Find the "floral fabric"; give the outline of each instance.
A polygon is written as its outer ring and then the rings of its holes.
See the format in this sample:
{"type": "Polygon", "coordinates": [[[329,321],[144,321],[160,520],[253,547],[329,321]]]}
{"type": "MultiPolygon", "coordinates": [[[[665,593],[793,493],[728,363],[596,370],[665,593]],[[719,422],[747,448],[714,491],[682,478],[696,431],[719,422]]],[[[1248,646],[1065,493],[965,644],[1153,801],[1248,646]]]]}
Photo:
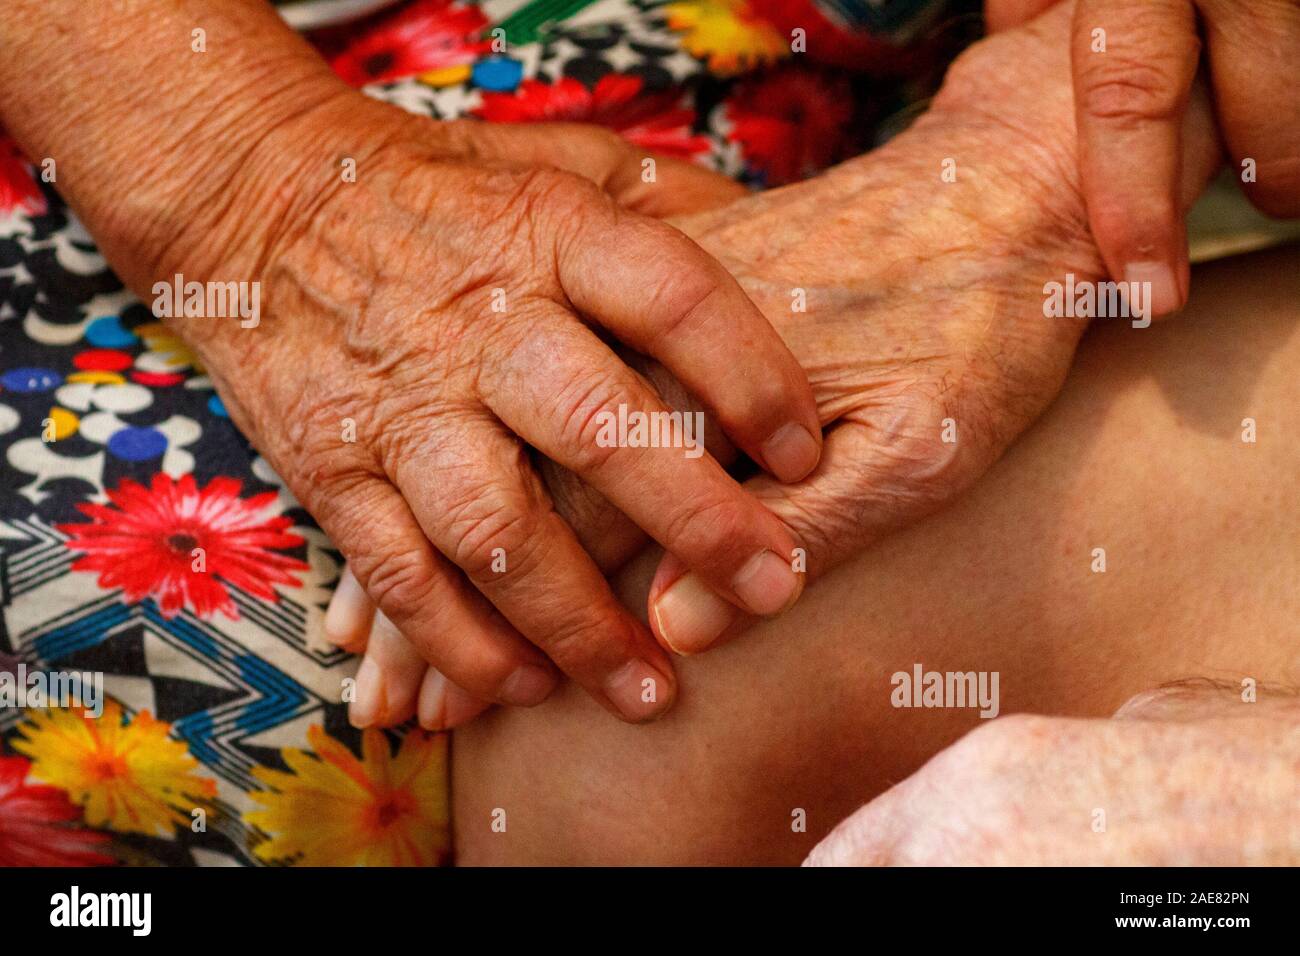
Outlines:
{"type": "MultiPolygon", "coordinates": [[[[427,865],[448,861],[450,851],[445,737],[415,730],[358,732],[348,725],[342,691],[356,661],[320,640],[324,611],[342,559],[279,479],[233,427],[207,376],[184,346],[109,270],[94,243],[36,168],[0,133],[0,865],[228,864],[427,865]],[[107,698],[97,719],[76,708],[13,705],[13,690],[22,671],[102,673],[107,698]]],[[[935,2],[805,3],[801,0],[484,0],[420,0],[315,38],[339,75],[376,96],[439,119],[470,115],[501,123],[560,119],[604,124],[641,146],[705,163],[757,186],[789,182],[872,145],[928,87],[949,52],[970,37],[972,19],[935,2]],[[873,14],[850,25],[852,9],[873,14]]]]}

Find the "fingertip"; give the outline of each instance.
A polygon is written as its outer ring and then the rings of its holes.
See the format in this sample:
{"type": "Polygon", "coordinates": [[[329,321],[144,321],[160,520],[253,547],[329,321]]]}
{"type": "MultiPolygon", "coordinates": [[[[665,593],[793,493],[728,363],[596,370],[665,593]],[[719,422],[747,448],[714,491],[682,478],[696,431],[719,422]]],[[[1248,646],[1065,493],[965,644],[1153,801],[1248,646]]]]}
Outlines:
{"type": "Polygon", "coordinates": [[[354,728],[365,729],[375,725],[379,716],[386,707],[384,696],[383,676],[378,664],[369,656],[365,656],[355,676],[354,697],[350,704],[348,713],[349,721],[354,728]]]}
{"type": "Polygon", "coordinates": [[[710,648],[740,616],[739,610],[715,592],[693,572],[682,575],[653,600],[650,606],[650,619],[653,632],[660,644],[675,654],[685,656],[700,653],[710,648]]]}
{"type": "Polygon", "coordinates": [[[511,673],[503,683],[499,693],[500,702],[513,706],[532,707],[541,704],[554,692],[559,682],[558,678],[552,670],[535,664],[523,664],[511,673]]]}
{"type": "Polygon", "coordinates": [[[644,723],[658,719],[668,712],[675,701],[676,687],[674,678],[662,668],[640,659],[631,659],[607,676],[602,689],[607,700],[616,714],[629,723],[644,723]]]}
{"type": "Polygon", "coordinates": [[[798,422],[789,422],[776,430],[762,445],[761,452],[767,470],[782,483],[793,483],[801,480],[816,469],[821,453],[820,439],[798,422]]]}
{"type": "Polygon", "coordinates": [[[417,719],[423,729],[433,732],[449,731],[468,722],[491,706],[490,702],[477,698],[450,681],[437,669],[429,667],[422,681],[418,700],[417,719]]]}
{"type": "Polygon", "coordinates": [[[444,715],[446,707],[447,690],[449,682],[439,670],[431,667],[427,669],[421,682],[417,705],[417,721],[422,728],[429,731],[438,731],[444,729],[444,715]]]}
{"type": "Polygon", "coordinates": [[[1172,263],[1157,261],[1127,262],[1124,271],[1124,280],[1129,289],[1129,301],[1145,303],[1140,309],[1142,313],[1141,318],[1161,317],[1172,314],[1182,309],[1186,300],[1185,286],[1179,275],[1180,268],[1172,263]],[[1141,290],[1137,295],[1132,294],[1134,289],[1141,290]]]}
{"type": "Polygon", "coordinates": [[[354,650],[362,646],[369,632],[374,613],[374,605],[349,568],[345,565],[328,606],[324,620],[324,631],[326,640],[333,645],[348,650],[354,650]]]}

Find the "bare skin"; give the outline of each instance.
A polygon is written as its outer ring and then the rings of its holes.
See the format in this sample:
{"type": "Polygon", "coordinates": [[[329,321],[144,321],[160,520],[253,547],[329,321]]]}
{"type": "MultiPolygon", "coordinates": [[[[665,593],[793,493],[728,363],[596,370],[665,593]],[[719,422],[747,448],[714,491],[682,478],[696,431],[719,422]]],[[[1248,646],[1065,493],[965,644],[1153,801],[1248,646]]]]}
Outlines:
{"type": "MultiPolygon", "coordinates": [[[[1189,309],[1179,320],[1139,331],[1113,322],[1088,335],[1060,399],[960,503],[882,542],[808,589],[798,608],[707,655],[680,661],[681,696],[674,714],[648,727],[626,728],[601,722],[598,711],[570,687],[536,710],[496,709],[455,733],[452,789],[457,847],[461,863],[798,863],[829,830],[864,802],[912,774],[937,752],[983,722],[970,710],[893,708],[890,675],[920,662],[929,670],[998,670],[1002,711],[1106,718],[1132,696],[1163,683],[1197,677],[1285,686],[1300,684],[1295,621],[1300,618],[1300,506],[1292,492],[1300,451],[1285,429],[1300,394],[1300,250],[1292,248],[1202,267],[1189,309]],[[1242,442],[1242,419],[1259,423],[1258,442],[1242,442]],[[508,832],[492,832],[492,810],[507,810],[508,832]],[[1091,571],[1095,547],[1106,548],[1106,573],[1091,571]],[[790,831],[795,808],[807,813],[807,833],[790,831]]],[[[639,605],[656,558],[649,554],[619,582],[630,605],[639,605]]]]}
{"type": "Polygon", "coordinates": [[[1179,684],[1137,696],[1112,719],[1019,716],[985,724],[930,760],[922,769],[851,816],[818,845],[807,861],[809,865],[1079,865],[1294,865],[1300,853],[1300,697],[1281,688],[1198,681],[1179,684]]]}

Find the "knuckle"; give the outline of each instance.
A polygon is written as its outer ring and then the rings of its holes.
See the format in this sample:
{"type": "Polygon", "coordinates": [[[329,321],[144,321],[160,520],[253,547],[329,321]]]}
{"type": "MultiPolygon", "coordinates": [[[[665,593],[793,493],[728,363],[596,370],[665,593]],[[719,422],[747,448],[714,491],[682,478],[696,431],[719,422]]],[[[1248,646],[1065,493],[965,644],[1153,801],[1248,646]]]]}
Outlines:
{"type": "Polygon", "coordinates": [[[1057,737],[1058,721],[1052,718],[1032,714],[1018,713],[983,722],[964,737],[958,746],[965,755],[984,768],[1023,764],[1052,748],[1057,737]]]}
{"type": "Polygon", "coordinates": [[[609,128],[581,123],[563,124],[564,134],[573,138],[576,143],[580,143],[584,154],[588,157],[598,160],[596,169],[610,169],[634,153],[632,144],[626,139],[609,128]]]}
{"type": "Polygon", "coordinates": [[[899,518],[941,504],[963,487],[976,457],[970,450],[981,443],[983,428],[976,416],[963,414],[946,375],[930,386],[935,395],[919,387],[907,389],[892,402],[888,421],[864,470],[865,486],[873,489],[873,505],[886,500],[886,510],[897,513],[899,518]]]}
{"type": "Polygon", "coordinates": [[[1079,96],[1085,113],[1094,118],[1134,126],[1154,121],[1165,121],[1177,118],[1185,97],[1187,84],[1171,64],[1158,57],[1138,57],[1109,53],[1102,57],[1090,58],[1079,74],[1079,96]]]}
{"type": "Polygon", "coordinates": [[[390,547],[376,555],[354,558],[352,563],[358,578],[374,601],[387,613],[394,609],[417,608],[428,602],[434,589],[434,578],[426,555],[416,548],[390,547]]]}
{"type": "Polygon", "coordinates": [[[559,422],[557,440],[566,461],[579,475],[587,476],[602,471],[619,453],[618,443],[602,441],[601,436],[606,427],[607,415],[616,414],[620,403],[632,407],[633,403],[629,401],[631,389],[608,371],[593,372],[587,369],[560,384],[549,411],[553,419],[559,422]]]}
{"type": "Polygon", "coordinates": [[[681,555],[721,555],[741,546],[754,535],[755,528],[748,509],[728,496],[685,496],[678,508],[666,517],[664,543],[681,555]]]}
{"type": "Polygon", "coordinates": [[[533,224],[552,225],[576,221],[593,202],[603,202],[605,197],[594,184],[573,174],[552,168],[540,167],[519,174],[516,209],[522,218],[533,224]]]}
{"type": "Polygon", "coordinates": [[[566,672],[578,676],[582,672],[599,667],[602,662],[612,666],[615,662],[611,659],[613,654],[622,654],[625,629],[615,612],[591,606],[578,614],[560,619],[546,642],[545,649],[548,656],[566,672]]]}
{"type": "Polygon", "coordinates": [[[659,317],[653,328],[647,350],[654,352],[658,343],[670,341],[690,328],[693,323],[710,314],[710,306],[722,293],[722,278],[701,257],[689,240],[670,229],[671,234],[663,237],[664,254],[660,260],[657,277],[651,281],[646,295],[647,314],[659,317]]]}
{"type": "Polygon", "coordinates": [[[449,522],[452,560],[474,579],[501,577],[492,570],[497,556],[504,552],[509,558],[507,567],[517,575],[525,567],[528,555],[538,538],[539,522],[536,513],[507,493],[489,490],[484,494],[480,492],[475,498],[451,512],[449,522]]]}
{"type": "Polygon", "coordinates": [[[1242,184],[1253,205],[1268,215],[1280,218],[1292,218],[1300,216],[1300,154],[1259,158],[1257,175],[1254,182],[1242,184]]]}

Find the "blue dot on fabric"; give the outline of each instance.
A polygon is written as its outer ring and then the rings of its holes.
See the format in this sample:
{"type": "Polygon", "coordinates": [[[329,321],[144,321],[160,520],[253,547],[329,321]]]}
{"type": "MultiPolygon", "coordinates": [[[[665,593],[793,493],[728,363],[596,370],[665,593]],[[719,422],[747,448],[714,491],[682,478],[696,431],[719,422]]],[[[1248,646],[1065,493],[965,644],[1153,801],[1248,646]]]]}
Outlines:
{"type": "Polygon", "coordinates": [[[117,431],[108,439],[108,452],[117,458],[128,461],[147,461],[161,456],[167,448],[167,437],[154,428],[143,428],[129,427],[117,431]]]}
{"type": "Polygon", "coordinates": [[[119,316],[114,315],[99,317],[93,320],[86,329],[85,337],[88,342],[100,348],[122,348],[135,344],[138,340],[137,336],[123,328],[119,316]]]}
{"type": "Polygon", "coordinates": [[[229,418],[228,413],[222,401],[218,395],[214,394],[209,399],[207,405],[209,412],[218,417],[229,418]]]}
{"type": "Polygon", "coordinates": [[[523,65],[520,61],[509,58],[492,58],[478,61],[472,68],[472,81],[475,86],[488,91],[511,91],[519,87],[523,74],[523,65]]]}
{"type": "Polygon", "coordinates": [[[50,369],[30,367],[10,369],[0,377],[0,384],[7,390],[19,393],[36,393],[48,391],[58,387],[64,381],[60,374],[50,369]]]}

